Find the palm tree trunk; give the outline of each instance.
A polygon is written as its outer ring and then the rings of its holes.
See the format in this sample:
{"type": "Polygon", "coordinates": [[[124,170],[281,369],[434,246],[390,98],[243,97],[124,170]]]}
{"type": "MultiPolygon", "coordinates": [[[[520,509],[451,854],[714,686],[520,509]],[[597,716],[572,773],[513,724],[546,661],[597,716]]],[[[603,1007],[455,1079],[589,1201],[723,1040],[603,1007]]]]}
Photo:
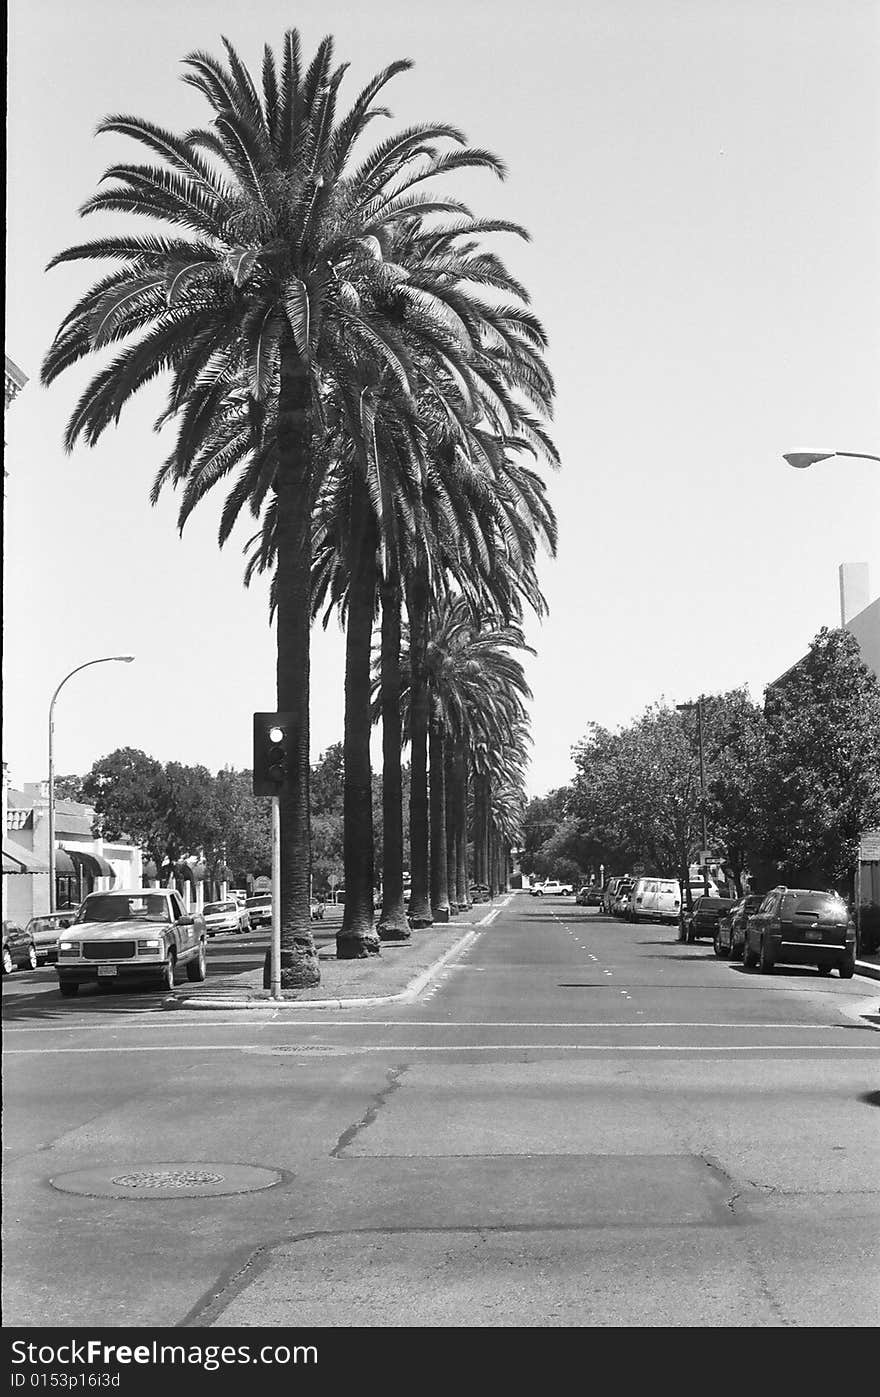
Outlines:
{"type": "MultiPolygon", "coordinates": [[[[278,543],[276,577],[277,617],[277,709],[293,716],[288,789],[280,798],[281,930],[280,976],[282,989],[303,988],[321,983],[310,918],[309,709],[309,675],[312,467],[310,383],[291,336],[283,344],[277,427],[279,465],[277,491],[278,543]]],[[[267,952],[263,983],[269,975],[269,956],[267,952]]]]}
{"type": "Polygon", "coordinates": [[[400,705],[401,588],[399,574],[394,562],[392,574],[380,581],[382,611],[381,630],[381,701],[383,744],[383,844],[382,907],[378,930],[380,941],[405,941],[411,936],[403,898],[403,832],[401,742],[402,731],[400,705]]]}
{"type": "Polygon", "coordinates": [[[410,803],[410,855],[411,887],[409,917],[411,927],[429,926],[433,920],[429,896],[429,839],[428,816],[427,749],[429,702],[426,668],[426,659],[429,593],[426,560],[417,563],[407,583],[407,605],[410,633],[411,676],[410,712],[411,770],[410,803]]]}
{"type": "Polygon", "coordinates": [[[445,779],[446,813],[445,830],[447,899],[451,914],[454,915],[457,909],[457,852],[456,829],[457,790],[455,772],[454,743],[447,739],[445,754],[445,779]]]}
{"type": "Polygon", "coordinates": [[[469,877],[467,851],[468,839],[468,757],[466,744],[463,739],[456,744],[455,758],[457,795],[456,822],[456,899],[459,910],[467,910],[471,905],[469,890],[470,881],[469,877]]]}
{"type": "Polygon", "coordinates": [[[447,879],[446,834],[445,743],[443,719],[435,715],[430,722],[429,738],[430,786],[430,895],[434,919],[440,922],[448,922],[450,912],[447,879]]]}
{"type": "Polygon", "coordinates": [[[371,647],[377,580],[376,554],[377,536],[365,485],[358,471],[352,476],[349,591],[346,637],[343,823],[343,846],[345,893],[343,923],[336,937],[337,959],[362,958],[379,951],[380,945],[374,926],[374,860],[371,763],[370,756],[371,713],[371,647]]]}

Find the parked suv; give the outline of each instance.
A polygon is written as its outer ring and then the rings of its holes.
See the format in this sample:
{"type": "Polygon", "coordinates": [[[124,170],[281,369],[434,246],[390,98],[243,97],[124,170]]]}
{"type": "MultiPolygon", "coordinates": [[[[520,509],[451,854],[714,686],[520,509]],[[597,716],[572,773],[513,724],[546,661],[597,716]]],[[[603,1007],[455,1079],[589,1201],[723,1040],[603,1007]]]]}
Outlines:
{"type": "Polygon", "coordinates": [[[820,974],[828,974],[836,967],[841,978],[850,978],[854,975],[856,929],[845,902],[835,893],[824,890],[800,889],[778,886],[766,895],[758,911],[752,915],[746,928],[743,961],[747,969],[759,965],[762,973],[771,973],[777,963],[814,965],[820,974]]]}
{"type": "Polygon", "coordinates": [[[677,879],[657,877],[640,877],[636,881],[633,891],[630,916],[632,921],[652,921],[678,923],[680,907],[680,885],[677,879]]]}

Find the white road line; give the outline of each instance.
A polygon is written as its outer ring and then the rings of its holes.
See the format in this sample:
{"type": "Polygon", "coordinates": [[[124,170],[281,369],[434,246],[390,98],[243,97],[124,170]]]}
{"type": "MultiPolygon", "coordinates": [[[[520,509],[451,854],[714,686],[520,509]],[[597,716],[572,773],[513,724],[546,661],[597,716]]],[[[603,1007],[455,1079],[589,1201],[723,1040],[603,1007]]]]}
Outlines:
{"type": "MultiPolygon", "coordinates": [[[[526,1029],[537,1028],[566,1029],[631,1027],[631,1023],[599,1020],[585,1021],[463,1021],[443,1020],[418,1022],[395,1020],[339,1020],[329,1024],[326,1014],[320,1018],[258,1023],[249,1020],[247,1026],[252,1029],[276,1029],[282,1026],[293,1028],[314,1027],[332,1028],[334,1032],[343,1029],[357,1028],[413,1030],[442,1030],[459,1028],[502,1029],[526,1029]]],[[[741,1022],[667,1021],[646,1021],[641,1028],[717,1029],[750,1031],[755,1030],[818,1031],[828,1032],[845,1029],[843,1024],[818,1024],[801,1021],[750,1023],[741,1022]]],[[[68,1032],[90,1033],[100,1029],[107,1032],[159,1030],[168,1033],[170,1026],[166,1018],[162,1023],[124,1024],[106,1025],[102,1023],[6,1028],[6,1036],[68,1032]]],[[[206,1022],[202,1015],[178,1025],[182,1031],[189,1031],[197,1027],[207,1029],[243,1027],[241,1018],[225,1021],[206,1022]]]]}
{"type": "MultiPolygon", "coordinates": [[[[561,1052],[681,1052],[690,1053],[767,1052],[771,1053],[796,1052],[855,1053],[880,1051],[880,1045],[818,1045],[805,1044],[749,1045],[661,1044],[643,1045],[587,1043],[523,1043],[452,1045],[391,1044],[366,1046],[358,1045],[345,1050],[334,1044],[268,1045],[264,1042],[248,1044],[156,1045],[147,1052],[239,1052],[258,1047],[262,1052],[274,1046],[288,1054],[295,1054],[298,1049],[306,1056],[322,1051],[355,1055],[362,1053],[451,1053],[544,1051],[561,1052]]],[[[144,1046],[122,1047],[115,1045],[111,1047],[83,1047],[32,1049],[7,1049],[5,1056],[56,1055],[71,1054],[144,1053],[144,1046]]]]}

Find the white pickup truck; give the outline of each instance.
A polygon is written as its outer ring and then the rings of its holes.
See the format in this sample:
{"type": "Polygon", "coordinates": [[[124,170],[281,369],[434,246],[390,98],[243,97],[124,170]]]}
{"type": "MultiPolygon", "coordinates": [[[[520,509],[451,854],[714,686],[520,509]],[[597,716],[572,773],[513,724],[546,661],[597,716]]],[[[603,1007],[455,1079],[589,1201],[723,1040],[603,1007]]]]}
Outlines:
{"type": "Polygon", "coordinates": [[[535,884],[531,890],[533,895],[537,896],[552,895],[573,895],[573,886],[570,884],[555,880],[547,880],[542,884],[535,884]]]}
{"type": "Polygon", "coordinates": [[[190,914],[175,889],[143,888],[130,890],[94,892],[86,897],[69,927],[59,933],[56,969],[60,993],[64,998],[76,995],[81,984],[95,981],[103,988],[129,984],[154,984],[173,991],[176,973],[185,967],[187,980],[198,982],[206,979],[206,921],[200,913],[190,914]]]}

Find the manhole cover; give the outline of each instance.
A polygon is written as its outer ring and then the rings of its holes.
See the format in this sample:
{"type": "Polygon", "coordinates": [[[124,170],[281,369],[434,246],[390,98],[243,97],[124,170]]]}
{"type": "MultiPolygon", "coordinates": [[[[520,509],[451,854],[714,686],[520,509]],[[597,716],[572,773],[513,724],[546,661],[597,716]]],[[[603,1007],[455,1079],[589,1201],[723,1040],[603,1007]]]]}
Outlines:
{"type": "Polygon", "coordinates": [[[56,1190],[92,1197],[119,1198],[154,1201],[181,1198],[230,1195],[268,1189],[280,1183],[284,1176],[282,1171],[247,1165],[209,1162],[205,1163],[152,1163],[120,1172],[118,1165],[92,1168],[59,1175],[48,1181],[56,1190]]]}
{"type": "Polygon", "coordinates": [[[127,1174],[114,1177],[111,1181],[114,1185],[128,1189],[151,1188],[185,1188],[200,1187],[221,1182],[223,1178],[222,1174],[211,1173],[201,1170],[154,1170],[127,1174]]]}

